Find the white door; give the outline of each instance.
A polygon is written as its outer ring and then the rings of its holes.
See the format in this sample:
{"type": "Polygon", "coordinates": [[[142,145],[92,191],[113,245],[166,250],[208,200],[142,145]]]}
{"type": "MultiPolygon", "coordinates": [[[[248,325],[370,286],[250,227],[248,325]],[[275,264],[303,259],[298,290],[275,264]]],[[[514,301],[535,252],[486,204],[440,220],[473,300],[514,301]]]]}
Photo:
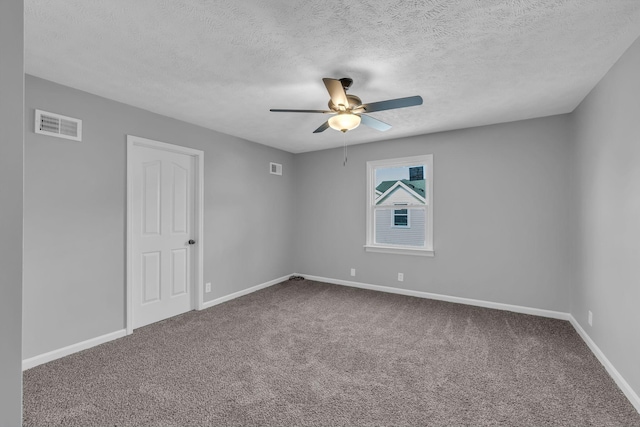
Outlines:
{"type": "Polygon", "coordinates": [[[129,151],[131,190],[130,228],[131,240],[133,328],[137,328],[193,309],[193,268],[192,264],[194,241],[195,159],[189,155],[145,146],[133,145],[129,151]]]}

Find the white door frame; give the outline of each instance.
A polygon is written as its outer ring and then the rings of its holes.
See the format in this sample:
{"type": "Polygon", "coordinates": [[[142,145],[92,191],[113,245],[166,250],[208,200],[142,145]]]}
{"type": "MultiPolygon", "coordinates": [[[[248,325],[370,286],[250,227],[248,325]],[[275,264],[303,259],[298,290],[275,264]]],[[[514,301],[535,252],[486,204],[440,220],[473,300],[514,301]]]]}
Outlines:
{"type": "Polygon", "coordinates": [[[192,246],[195,253],[192,258],[194,263],[193,267],[192,296],[191,308],[198,310],[203,310],[203,252],[204,246],[203,223],[204,191],[204,151],[161,142],[131,135],[127,135],[127,222],[126,231],[127,244],[126,267],[126,334],[133,334],[133,252],[132,247],[133,239],[131,226],[133,219],[133,166],[131,151],[134,146],[139,146],[188,155],[195,159],[194,218],[194,227],[193,231],[197,244],[192,246]]]}

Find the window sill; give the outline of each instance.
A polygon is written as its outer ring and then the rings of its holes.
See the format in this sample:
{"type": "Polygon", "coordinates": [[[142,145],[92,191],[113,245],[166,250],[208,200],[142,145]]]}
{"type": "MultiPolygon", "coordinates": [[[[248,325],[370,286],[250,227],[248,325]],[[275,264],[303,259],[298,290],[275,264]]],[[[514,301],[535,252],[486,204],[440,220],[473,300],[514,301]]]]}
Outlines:
{"type": "Polygon", "coordinates": [[[403,248],[390,246],[370,245],[364,245],[365,251],[369,252],[388,253],[393,254],[410,255],[419,256],[434,257],[436,253],[432,250],[424,249],[403,248]]]}

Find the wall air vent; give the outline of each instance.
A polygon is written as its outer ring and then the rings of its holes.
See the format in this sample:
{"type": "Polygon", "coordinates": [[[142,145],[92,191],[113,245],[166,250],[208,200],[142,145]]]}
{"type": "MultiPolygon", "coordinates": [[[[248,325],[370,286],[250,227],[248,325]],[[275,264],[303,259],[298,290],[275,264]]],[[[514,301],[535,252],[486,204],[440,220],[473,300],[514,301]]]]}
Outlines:
{"type": "Polygon", "coordinates": [[[82,120],[44,111],[35,109],[35,133],[73,140],[78,141],[82,141],[82,120]]]}
{"type": "Polygon", "coordinates": [[[271,162],[270,165],[270,173],[276,175],[282,175],[282,164],[275,163],[271,162]]]}

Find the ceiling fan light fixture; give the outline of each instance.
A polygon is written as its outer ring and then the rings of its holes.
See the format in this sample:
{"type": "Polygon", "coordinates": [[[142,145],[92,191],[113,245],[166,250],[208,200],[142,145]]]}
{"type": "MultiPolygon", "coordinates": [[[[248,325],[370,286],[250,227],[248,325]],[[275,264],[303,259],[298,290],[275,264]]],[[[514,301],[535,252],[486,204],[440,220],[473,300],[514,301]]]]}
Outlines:
{"type": "Polygon", "coordinates": [[[341,112],[328,119],[329,126],[333,129],[343,132],[347,132],[356,128],[360,125],[361,119],[360,115],[353,114],[349,112],[341,112]]]}

